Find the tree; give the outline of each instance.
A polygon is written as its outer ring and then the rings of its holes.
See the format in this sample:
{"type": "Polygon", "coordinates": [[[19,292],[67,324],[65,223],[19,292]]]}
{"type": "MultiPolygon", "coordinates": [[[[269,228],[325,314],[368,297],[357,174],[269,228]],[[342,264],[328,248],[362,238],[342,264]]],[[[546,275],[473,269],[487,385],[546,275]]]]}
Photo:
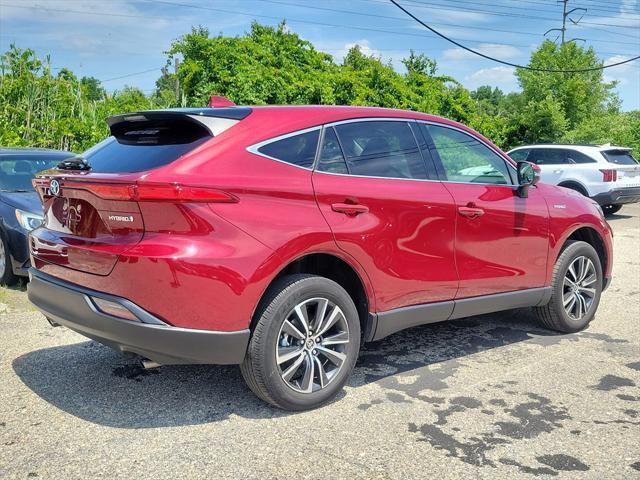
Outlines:
{"type": "MultiPolygon", "coordinates": [[[[612,91],[616,83],[603,81],[603,70],[575,73],[548,73],[521,69],[517,69],[516,74],[526,102],[547,102],[550,94],[551,101],[556,101],[570,128],[574,128],[581,122],[607,109],[611,102],[617,103],[612,91]]],[[[573,42],[568,42],[562,45],[558,45],[546,39],[539,48],[532,53],[528,66],[538,68],[562,70],[593,68],[601,67],[603,63],[597,56],[592,47],[584,48],[573,42]]]]}
{"type": "Polygon", "coordinates": [[[83,90],[85,96],[87,100],[92,101],[99,101],[105,98],[106,93],[99,80],[94,77],[87,77],[85,76],[81,78],[80,83],[83,90]]]}

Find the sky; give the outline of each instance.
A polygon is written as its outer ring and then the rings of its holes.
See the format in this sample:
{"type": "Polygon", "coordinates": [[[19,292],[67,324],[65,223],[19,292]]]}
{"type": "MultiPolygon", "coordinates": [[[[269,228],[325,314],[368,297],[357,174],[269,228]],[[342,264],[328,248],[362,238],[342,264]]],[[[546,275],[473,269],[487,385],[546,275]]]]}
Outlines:
{"type": "MultiPolygon", "coordinates": [[[[249,30],[252,21],[274,25],[285,19],[289,28],[340,62],[350,47],[358,44],[363,51],[391,62],[398,71],[404,71],[401,61],[412,49],[437,60],[439,74],[453,76],[469,89],[488,84],[509,92],[518,90],[514,69],[471,54],[429,32],[386,0],[0,0],[0,51],[6,51],[12,42],[21,48],[32,48],[41,56],[50,55],[53,68],[69,67],[77,76],[95,76],[110,92],[130,84],[150,94],[167,59],[166,52],[174,40],[187,33],[196,25],[206,26],[212,34],[241,35],[249,30]]],[[[487,55],[516,64],[526,64],[532,51],[540,44],[546,31],[562,26],[562,5],[552,0],[399,0],[402,5],[441,33],[487,55]]],[[[586,12],[577,9],[570,17],[579,24],[568,22],[567,37],[593,47],[606,65],[640,55],[640,0],[569,0],[568,8],[586,8],[586,12]]],[[[624,110],[640,109],[640,60],[605,70],[605,79],[618,81],[617,89],[624,110]]],[[[546,38],[555,40],[559,32],[550,32],[546,38]]]]}

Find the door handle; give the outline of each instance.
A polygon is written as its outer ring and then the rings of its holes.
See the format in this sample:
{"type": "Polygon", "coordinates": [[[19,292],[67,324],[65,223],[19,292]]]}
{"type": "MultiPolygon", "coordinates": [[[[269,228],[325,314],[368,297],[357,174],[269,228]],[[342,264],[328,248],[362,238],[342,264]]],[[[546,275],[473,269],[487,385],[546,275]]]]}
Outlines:
{"type": "Polygon", "coordinates": [[[475,207],[461,206],[462,207],[458,207],[458,211],[461,215],[471,219],[475,219],[478,218],[484,214],[484,210],[480,208],[475,207]]]}
{"type": "Polygon", "coordinates": [[[359,204],[339,203],[335,203],[331,205],[332,210],[339,213],[343,213],[350,216],[354,216],[363,213],[367,213],[369,210],[367,206],[359,204]]]}

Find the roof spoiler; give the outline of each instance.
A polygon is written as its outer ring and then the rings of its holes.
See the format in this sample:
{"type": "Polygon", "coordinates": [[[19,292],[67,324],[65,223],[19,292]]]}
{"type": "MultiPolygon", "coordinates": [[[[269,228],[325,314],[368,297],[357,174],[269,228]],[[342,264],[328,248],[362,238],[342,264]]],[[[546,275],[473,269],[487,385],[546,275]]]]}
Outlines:
{"type": "Polygon", "coordinates": [[[113,136],[117,137],[125,130],[136,128],[148,128],[154,124],[166,124],[173,121],[177,123],[194,123],[200,128],[204,127],[213,137],[246,117],[252,112],[250,107],[205,108],[183,108],[145,111],[136,112],[117,115],[107,118],[107,123],[113,136]]]}

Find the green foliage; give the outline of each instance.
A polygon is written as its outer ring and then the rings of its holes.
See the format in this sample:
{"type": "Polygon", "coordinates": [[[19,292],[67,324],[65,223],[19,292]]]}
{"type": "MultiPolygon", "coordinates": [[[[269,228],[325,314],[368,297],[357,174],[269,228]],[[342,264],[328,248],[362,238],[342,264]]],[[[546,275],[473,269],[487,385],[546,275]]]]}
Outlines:
{"type": "Polygon", "coordinates": [[[113,114],[144,109],[157,108],[157,104],[136,89],[127,88],[108,96],[97,79],[86,77],[80,80],[68,69],[61,69],[56,76],[52,74],[48,59],[43,60],[37,59],[32,49],[22,50],[13,45],[0,59],[0,146],[30,146],[54,148],[75,151],[82,151],[109,135],[105,119],[113,114]]]}
{"type": "MultiPolygon", "coordinates": [[[[612,91],[615,83],[608,83],[603,80],[603,70],[575,73],[550,73],[521,69],[517,69],[516,74],[524,95],[526,102],[545,103],[549,97],[558,104],[562,113],[566,119],[569,128],[574,128],[581,122],[591,117],[594,113],[605,109],[609,102],[615,101],[612,91]]],[[[600,67],[604,64],[597,56],[592,47],[586,49],[581,47],[574,42],[568,42],[560,46],[546,39],[541,46],[532,54],[529,66],[539,68],[561,70],[570,70],[600,67]]]]}
{"type": "Polygon", "coordinates": [[[602,144],[609,143],[628,147],[632,148],[637,155],[640,150],[640,111],[633,111],[620,113],[612,112],[604,112],[598,115],[595,115],[583,122],[576,128],[567,132],[561,141],[572,143],[595,143],[602,144]]]}
{"type": "MultiPolygon", "coordinates": [[[[0,59],[0,144],[62,148],[80,151],[108,135],[105,119],[111,115],[129,111],[180,106],[203,106],[213,94],[226,96],[238,104],[326,104],[365,105],[409,109],[443,116],[469,125],[504,149],[525,143],[548,142],[611,142],[640,150],[640,112],[621,113],[619,100],[612,90],[615,85],[604,81],[602,71],[569,74],[532,72],[519,68],[516,73],[522,92],[504,94],[500,89],[484,86],[470,92],[454,79],[439,74],[435,60],[412,51],[402,62],[407,72],[401,73],[380,58],[368,55],[358,46],[352,47],[340,64],[291,31],[283,22],[275,28],[253,23],[249,32],[237,37],[211,36],[205,27],[197,27],[174,42],[167,53],[169,59],[181,57],[178,69],[170,60],[156,83],[155,93],[147,97],[138,89],[128,87],[108,94],[97,79],[89,77],[78,78],[67,68],[52,74],[48,58],[38,60],[32,50],[22,50],[12,46],[0,59]],[[178,82],[180,95],[176,95],[178,82]]],[[[531,56],[530,66],[554,69],[576,69],[602,65],[592,48],[583,48],[571,41],[560,47],[546,40],[531,56]]]]}

